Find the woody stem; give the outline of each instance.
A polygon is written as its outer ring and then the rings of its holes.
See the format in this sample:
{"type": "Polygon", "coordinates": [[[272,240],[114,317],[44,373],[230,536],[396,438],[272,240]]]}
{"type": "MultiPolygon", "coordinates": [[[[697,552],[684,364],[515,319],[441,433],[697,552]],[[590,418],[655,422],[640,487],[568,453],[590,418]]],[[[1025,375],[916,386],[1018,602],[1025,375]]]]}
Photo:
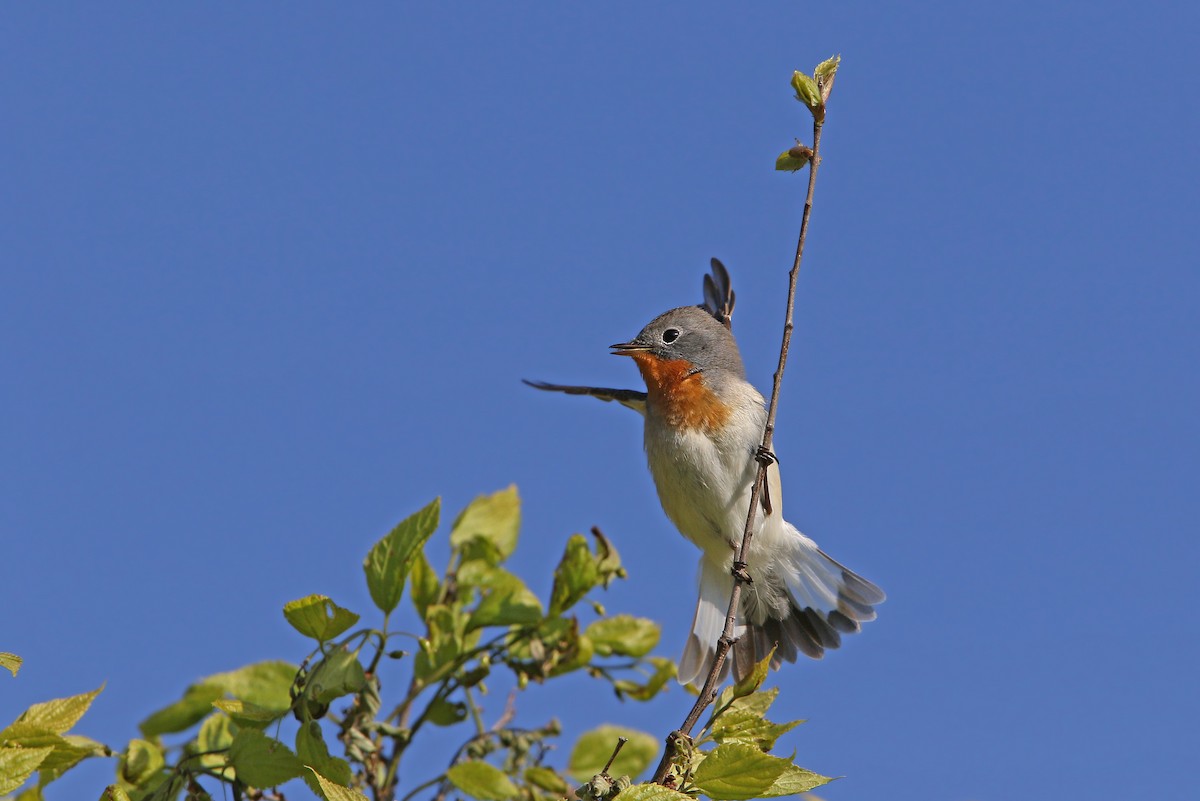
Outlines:
{"type": "MultiPolygon", "coordinates": [[[[814,115],[812,154],[809,164],[809,178],[793,265],[790,271],[784,328],[777,368],[774,377],[761,446],[762,451],[771,452],[780,390],[794,326],[793,318],[798,276],[812,208],[817,170],[820,163],[819,150],[824,113],[814,115]]],[[[677,749],[678,736],[687,737],[704,711],[715,699],[722,667],[734,640],[732,636],[744,581],[739,579],[734,582],[723,628],[710,669],[696,701],[680,728],[667,738],[667,746],[652,781],[661,784],[667,776],[677,749]]],[[[753,535],[756,515],[766,480],[767,462],[760,461],[752,491],[743,535],[734,562],[744,564],[753,535]]]]}

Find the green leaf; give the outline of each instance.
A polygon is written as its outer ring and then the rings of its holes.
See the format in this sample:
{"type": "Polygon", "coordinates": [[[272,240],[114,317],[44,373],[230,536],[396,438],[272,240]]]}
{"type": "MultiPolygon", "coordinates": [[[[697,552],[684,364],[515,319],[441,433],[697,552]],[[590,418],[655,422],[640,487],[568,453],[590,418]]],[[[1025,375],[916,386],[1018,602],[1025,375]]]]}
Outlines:
{"type": "Polygon", "coordinates": [[[526,782],[560,797],[570,797],[571,789],[565,780],[553,769],[543,766],[534,766],[526,769],[523,775],[526,782]]]}
{"type": "Polygon", "coordinates": [[[651,651],[659,642],[661,630],[659,624],[651,620],[624,614],[595,621],[584,632],[593,642],[596,652],[602,656],[608,656],[613,654],[637,657],[642,657],[651,651]]]}
{"type": "Polygon", "coordinates": [[[152,714],[138,725],[144,737],[150,738],[186,730],[209,714],[214,703],[227,693],[258,708],[271,710],[281,714],[291,707],[290,689],[298,667],[281,661],[266,661],[249,665],[233,671],[212,675],[189,687],[182,699],[152,714]]]}
{"type": "Polygon", "coordinates": [[[100,801],[131,801],[130,797],[124,788],[119,785],[114,784],[107,787],[102,794],[100,801]]]}
{"type": "Polygon", "coordinates": [[[538,622],[543,615],[540,601],[517,576],[501,568],[488,566],[481,562],[470,562],[459,570],[459,583],[477,587],[482,597],[479,603],[472,612],[466,628],[470,630],[488,626],[524,625],[538,622]]]}
{"type": "MultiPolygon", "coordinates": [[[[18,717],[17,722],[58,734],[66,733],[80,719],[104,687],[101,687],[91,692],[32,705],[18,717]]],[[[0,731],[0,738],[4,738],[4,733],[0,731]]]]}
{"type": "Polygon", "coordinates": [[[706,756],[693,773],[693,782],[702,793],[715,801],[737,801],[762,797],[791,765],[790,761],[762,753],[757,747],[743,743],[728,743],[720,746],[706,756]]]}
{"type": "Polygon", "coordinates": [[[139,729],[145,738],[154,738],[164,734],[179,732],[186,730],[209,714],[213,702],[224,694],[222,687],[214,684],[199,683],[188,688],[182,699],[150,715],[139,724],[139,729]]]}
{"type": "Polygon", "coordinates": [[[118,774],[123,781],[136,787],[141,787],[151,781],[164,766],[164,757],[161,749],[153,743],[139,739],[135,739],[130,742],[119,763],[118,774]]]}
{"type": "Polygon", "coordinates": [[[568,763],[568,773],[577,781],[586,782],[601,771],[612,755],[620,736],[628,740],[619,753],[609,770],[611,776],[627,775],[635,777],[642,773],[658,754],[659,740],[651,735],[636,730],[610,725],[603,725],[582,735],[573,747],[568,763]]]}
{"type": "Polygon", "coordinates": [[[234,738],[228,753],[229,762],[236,770],[239,781],[251,786],[261,788],[274,787],[303,774],[304,766],[292,751],[287,746],[255,729],[241,729],[234,738]]]}
{"type": "Polygon", "coordinates": [[[820,93],[816,81],[811,77],[799,71],[795,71],[791,80],[791,84],[796,94],[796,99],[803,103],[811,110],[815,110],[821,105],[820,93]]]}
{"type": "Polygon", "coordinates": [[[443,672],[448,671],[463,650],[463,638],[458,629],[460,622],[455,610],[443,605],[434,605],[428,608],[426,620],[429,631],[429,636],[420,640],[420,650],[416,656],[414,664],[414,676],[420,681],[427,683],[440,679],[443,672]]]}
{"type": "Polygon", "coordinates": [[[437,528],[440,514],[440,499],[435,498],[430,504],[401,522],[393,530],[374,545],[364,561],[364,570],[370,594],[377,607],[386,614],[390,614],[396,607],[402,595],[406,577],[414,558],[437,528]]]}
{"type": "Polygon", "coordinates": [[[360,619],[358,615],[337,605],[328,596],[315,594],[285,604],[283,611],[288,622],[302,634],[322,642],[330,640],[344,632],[360,619]]]}
{"type": "Polygon", "coordinates": [[[623,801],[694,801],[693,797],[679,791],[651,783],[634,785],[620,792],[618,797],[623,801]]]}
{"type": "Polygon", "coordinates": [[[571,608],[601,581],[601,574],[588,546],[587,540],[581,535],[575,534],[569,538],[562,558],[556,568],[550,602],[550,615],[556,616],[571,608]]]}
{"type": "Polygon", "coordinates": [[[315,777],[320,789],[320,794],[328,801],[370,801],[367,797],[361,793],[348,787],[341,786],[327,779],[310,766],[306,766],[315,777]]]}
{"type": "Polygon", "coordinates": [[[0,748],[0,794],[6,794],[20,787],[39,767],[54,749],[53,745],[35,748],[13,747],[6,747],[0,748]]]}
{"type": "Polygon", "coordinates": [[[747,696],[759,689],[769,674],[771,662],[778,647],[772,647],[769,653],[757,663],[751,672],[733,686],[733,698],[739,698],[747,696]]]}
{"type": "Polygon", "coordinates": [[[594,646],[590,638],[578,633],[567,646],[557,657],[554,664],[549,673],[551,677],[562,675],[584,667],[590,663],[594,655],[594,646]]]}
{"type": "Polygon", "coordinates": [[[775,724],[758,715],[746,712],[726,712],[716,720],[710,732],[711,737],[716,743],[739,742],[753,745],[764,752],[770,752],[778,738],[804,721],[798,720],[783,724],[775,724]]]}
{"type": "Polygon", "coordinates": [[[430,703],[425,716],[428,721],[439,726],[448,726],[456,724],[466,719],[468,711],[464,702],[452,702],[442,698],[437,698],[430,703]]]}
{"type": "Polygon", "coordinates": [[[298,671],[298,666],[282,661],[273,660],[250,664],[235,670],[210,676],[202,680],[202,684],[216,685],[235,698],[255,705],[261,708],[284,712],[291,708],[291,688],[298,671]]]}
{"type": "Polygon", "coordinates": [[[214,713],[204,720],[197,735],[196,746],[198,751],[219,751],[227,749],[231,745],[234,735],[232,720],[228,716],[214,713]]]}
{"type": "Polygon", "coordinates": [[[431,566],[423,551],[418,551],[413,559],[410,570],[411,588],[410,594],[415,608],[423,620],[426,616],[428,607],[437,602],[440,590],[439,578],[431,566]]]}
{"type": "Polygon", "coordinates": [[[301,762],[316,775],[303,775],[304,780],[315,793],[322,794],[322,786],[315,777],[322,777],[333,783],[344,787],[349,784],[352,775],[350,766],[345,760],[331,756],[320,726],[316,721],[310,721],[299,728],[296,737],[296,753],[301,762]]]}
{"type": "Polygon", "coordinates": [[[227,768],[228,761],[225,753],[210,753],[227,751],[234,737],[234,724],[228,715],[215,713],[205,719],[201,725],[195,741],[196,758],[200,765],[232,780],[232,771],[227,768]]]}
{"type": "Polygon", "coordinates": [[[798,794],[807,792],[834,780],[790,763],[789,763],[783,773],[775,781],[767,791],[763,793],[762,797],[767,798],[798,794]]]}
{"type": "Polygon", "coordinates": [[[775,165],[775,171],[788,171],[795,172],[807,166],[810,160],[809,155],[805,152],[794,147],[781,153],[777,158],[775,165]]]}
{"type": "Polygon", "coordinates": [[[212,705],[228,715],[238,727],[248,727],[262,729],[275,720],[281,717],[286,711],[280,711],[263,708],[251,703],[234,699],[220,699],[213,702],[212,705]]]}
{"type": "Polygon", "coordinates": [[[515,484],[505,489],[490,495],[479,496],[468,505],[454,522],[450,537],[451,547],[462,548],[474,540],[484,540],[493,547],[480,553],[495,554],[493,564],[498,564],[512,554],[517,544],[520,522],[520,501],[515,484]]]}
{"type": "Polygon", "coordinates": [[[597,562],[597,566],[603,586],[607,588],[613,579],[618,577],[623,578],[627,575],[622,565],[619,554],[608,538],[603,535],[599,528],[593,527],[591,532],[595,541],[595,550],[597,562]]]}
{"type": "Polygon", "coordinates": [[[836,55],[818,64],[814,71],[814,75],[819,89],[821,98],[823,103],[827,101],[830,95],[838,67],[840,64],[840,55],[836,55]]]}
{"type": "Polygon", "coordinates": [[[651,657],[646,661],[655,667],[655,671],[643,685],[631,680],[623,679],[614,682],[614,688],[620,697],[626,697],[639,701],[647,701],[655,697],[677,673],[676,664],[671,660],[664,657],[651,657]]]}
{"type": "Polygon", "coordinates": [[[710,728],[721,715],[728,713],[742,712],[763,717],[770,707],[780,691],[776,687],[766,691],[753,692],[749,695],[733,699],[731,687],[724,690],[714,706],[714,712],[706,728],[710,728]]]}
{"type": "Polygon", "coordinates": [[[39,787],[43,787],[58,778],[85,758],[110,755],[108,749],[102,744],[87,737],[72,735],[55,736],[53,752],[43,761],[39,768],[39,787]]]}
{"type": "Polygon", "coordinates": [[[15,654],[7,652],[0,652],[0,668],[8,669],[15,678],[23,662],[22,658],[15,654]]]}
{"type": "Polygon", "coordinates": [[[365,672],[356,652],[351,652],[344,646],[340,646],[327,655],[313,670],[308,679],[307,686],[309,696],[321,704],[327,704],[340,697],[360,692],[366,685],[365,672]]]}
{"type": "Polygon", "coordinates": [[[446,772],[446,779],[461,791],[474,798],[484,801],[506,801],[516,796],[519,790],[501,770],[485,762],[469,760],[451,766],[446,772]]]}

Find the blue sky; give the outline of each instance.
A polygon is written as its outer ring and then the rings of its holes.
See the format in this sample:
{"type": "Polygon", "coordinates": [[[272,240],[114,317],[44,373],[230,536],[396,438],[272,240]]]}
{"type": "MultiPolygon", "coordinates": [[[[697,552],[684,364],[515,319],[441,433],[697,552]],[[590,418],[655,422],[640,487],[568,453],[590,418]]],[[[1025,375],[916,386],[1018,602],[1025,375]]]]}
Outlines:
{"type": "MultiPolygon", "coordinates": [[[[5,601],[0,646],[27,659],[18,679],[0,678],[0,720],[31,703],[108,685],[79,730],[122,747],[141,719],[198,677],[269,657],[297,660],[307,648],[279,614],[283,602],[316,591],[365,611],[361,556],[394,523],[440,494],[449,510],[515,481],[524,499],[524,536],[513,566],[543,595],[566,536],[597,524],[615,540],[631,575],[604,597],[608,608],[662,619],[662,653],[677,657],[691,616],[695,554],[660,512],[642,454],[639,418],[621,407],[533,392],[519,378],[635,387],[634,366],[606,354],[664,308],[700,301],[700,277],[714,254],[729,264],[740,302],[734,324],[752,380],[770,385],[804,178],[773,173],[774,155],[810,131],[806,112],[790,98],[789,74],[841,52],[776,439],[791,521],[890,593],[879,620],[829,658],[782,671],[776,717],[809,719],[783,742],[806,767],[845,778],[821,792],[830,801],[874,798],[972,800],[1191,796],[1199,628],[1191,594],[1200,560],[1197,196],[1197,10],[1185,4],[978,4],[473,4],[9,6],[0,29],[0,360],[0,557],[5,601]]],[[[622,705],[582,678],[522,698],[521,721],[561,717],[569,735],[606,720],[666,734],[690,702],[677,688],[651,705],[622,705]]],[[[113,769],[100,761],[51,789],[50,800],[95,796],[113,769]]]]}

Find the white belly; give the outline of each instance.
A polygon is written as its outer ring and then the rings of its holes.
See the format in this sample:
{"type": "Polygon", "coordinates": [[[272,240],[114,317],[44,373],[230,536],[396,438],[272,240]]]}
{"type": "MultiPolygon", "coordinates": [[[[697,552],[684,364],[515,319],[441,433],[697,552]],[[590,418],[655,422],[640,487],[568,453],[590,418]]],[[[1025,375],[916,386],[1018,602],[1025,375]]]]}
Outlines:
{"type": "MultiPolygon", "coordinates": [[[[752,413],[734,414],[720,432],[711,436],[700,429],[678,430],[662,424],[649,412],[646,419],[645,444],[649,465],[663,509],[682,534],[718,563],[728,560],[742,538],[752,485],[758,467],[754,454],[761,437],[765,414],[761,406],[761,397],[755,392],[758,402],[750,407],[752,413]]],[[[761,529],[764,517],[757,515],[756,534],[761,529]]]]}

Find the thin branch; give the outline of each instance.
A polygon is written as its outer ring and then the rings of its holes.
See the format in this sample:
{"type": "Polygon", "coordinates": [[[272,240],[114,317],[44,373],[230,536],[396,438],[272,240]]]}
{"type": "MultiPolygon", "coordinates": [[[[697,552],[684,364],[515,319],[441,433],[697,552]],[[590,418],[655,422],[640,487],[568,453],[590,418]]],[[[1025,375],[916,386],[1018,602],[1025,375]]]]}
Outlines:
{"type": "Polygon", "coordinates": [[[765,455],[771,453],[780,389],[794,327],[793,318],[798,276],[812,208],[817,170],[820,163],[819,150],[824,113],[814,114],[813,141],[808,186],[793,265],[790,272],[785,321],[780,352],[771,393],[760,451],[759,466],[753,486],[743,536],[735,557],[735,579],[723,628],[710,669],[696,702],[679,729],[669,735],[662,759],[653,777],[653,782],[662,784],[668,775],[680,739],[686,739],[704,711],[715,699],[723,665],[734,640],[733,635],[743,584],[748,582],[745,573],[745,560],[753,535],[758,506],[765,487],[767,469],[773,458],[765,455]]]}
{"type": "Polygon", "coordinates": [[[616,745],[613,752],[601,772],[601,774],[608,775],[608,772],[623,746],[628,742],[628,739],[624,737],[618,737],[616,745]]]}
{"type": "Polygon", "coordinates": [[[501,715],[494,723],[490,730],[493,733],[501,731],[510,724],[515,717],[516,711],[515,706],[515,702],[517,690],[514,688],[509,691],[503,711],[501,715]]]}

